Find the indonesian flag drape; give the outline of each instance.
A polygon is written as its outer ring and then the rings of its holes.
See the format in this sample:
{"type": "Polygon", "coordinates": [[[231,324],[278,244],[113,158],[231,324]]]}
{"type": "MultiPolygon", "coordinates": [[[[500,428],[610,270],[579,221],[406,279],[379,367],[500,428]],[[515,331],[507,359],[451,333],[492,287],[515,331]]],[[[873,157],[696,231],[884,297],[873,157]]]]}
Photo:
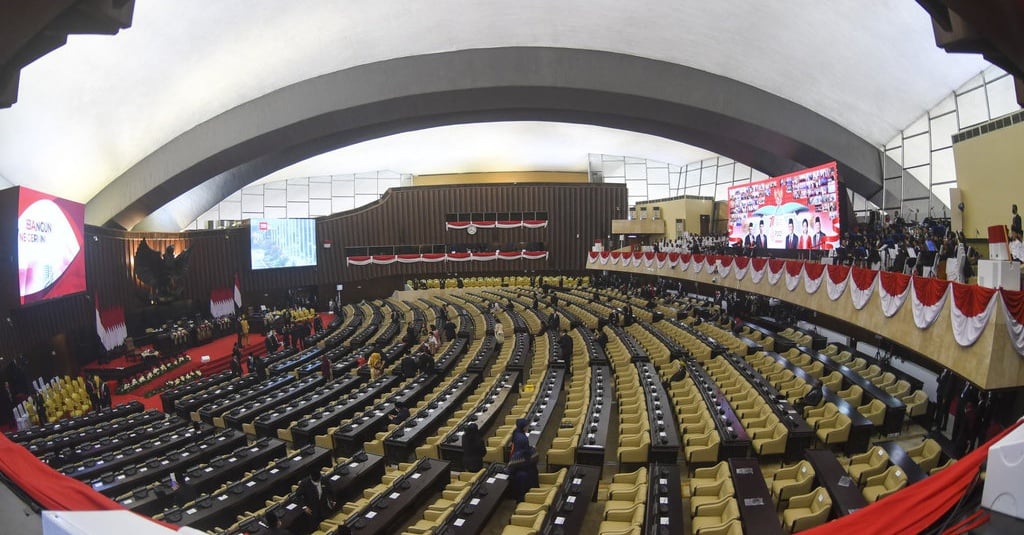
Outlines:
{"type": "MultiPolygon", "coordinates": [[[[547,259],[549,254],[547,251],[483,251],[485,252],[461,253],[435,253],[363,256],[350,256],[346,258],[347,264],[352,266],[379,265],[389,265],[395,263],[409,264],[416,263],[433,263],[445,261],[456,262],[505,260],[540,260],[547,259]]],[[[610,257],[616,264],[617,256],[603,256],[603,253],[591,253],[588,262],[592,263],[600,261],[604,265],[610,257]]]]}
{"type": "Polygon", "coordinates": [[[853,267],[851,270],[850,276],[852,283],[850,286],[852,303],[855,309],[860,310],[864,308],[872,295],[878,279],[878,272],[869,269],[853,267]]]}
{"type": "Polygon", "coordinates": [[[1024,292],[1020,291],[1000,290],[1002,304],[1004,313],[1006,317],[1007,330],[1012,344],[1018,354],[1024,356],[1024,292]]]}
{"type": "Polygon", "coordinates": [[[210,311],[212,316],[216,318],[232,314],[235,312],[234,294],[232,289],[228,288],[219,288],[211,291],[210,304],[210,311]]]}
{"type": "Polygon", "coordinates": [[[940,279],[914,276],[911,281],[911,303],[915,325],[921,329],[926,329],[934,323],[945,304],[949,291],[950,285],[949,281],[940,279]]]}
{"type": "Polygon", "coordinates": [[[446,222],[446,230],[463,230],[473,226],[473,227],[489,229],[492,228],[506,229],[519,228],[528,228],[533,229],[546,227],[548,224],[548,220],[509,220],[501,221],[484,220],[480,221],[470,221],[446,222]]]}
{"type": "Polygon", "coordinates": [[[881,307],[885,317],[892,317],[902,306],[909,294],[910,286],[910,277],[901,273],[883,271],[879,273],[879,292],[881,307]]]}
{"type": "Polygon", "coordinates": [[[127,337],[127,330],[125,320],[125,315],[123,306],[117,305],[106,308],[101,308],[98,296],[94,296],[94,300],[96,317],[96,325],[97,333],[104,348],[109,351],[123,343],[127,337]]]}
{"type": "MultiPolygon", "coordinates": [[[[998,300],[1006,318],[1007,332],[1012,346],[1019,355],[1024,356],[1024,292],[998,291],[978,286],[970,286],[934,278],[912,277],[898,273],[846,266],[739,256],[641,252],[611,252],[589,253],[588,262],[592,264],[668,268],[707,274],[698,278],[713,281],[712,276],[734,273],[736,280],[742,280],[749,274],[751,283],[758,284],[768,273],[768,284],[774,285],[785,276],[788,291],[795,291],[802,279],[805,293],[813,294],[825,283],[830,301],[838,301],[849,287],[853,308],[861,311],[877,290],[882,311],[885,317],[893,317],[910,297],[914,322],[919,329],[928,329],[934,324],[951,294],[950,311],[955,341],[962,346],[969,346],[975,343],[987,327],[998,300]]],[[[488,258],[473,258],[477,254],[461,253],[460,261],[483,260],[488,258]]],[[[349,263],[373,262],[372,257],[350,257],[349,263]]],[[[506,258],[506,253],[498,252],[497,258],[506,258]]],[[[519,258],[514,251],[508,258],[519,258]]]]}
{"type": "Polygon", "coordinates": [[[809,294],[815,293],[820,287],[825,278],[824,275],[825,265],[816,263],[803,263],[804,279],[804,289],[809,294]]]}
{"type": "Polygon", "coordinates": [[[240,279],[238,274],[236,272],[234,279],[234,286],[233,290],[234,304],[239,310],[242,306],[242,296],[240,286],[240,279]]]}
{"type": "Polygon", "coordinates": [[[975,343],[984,331],[995,307],[996,290],[979,286],[950,283],[952,287],[952,306],[950,307],[954,338],[962,346],[969,346],[975,343]]]}
{"type": "Polygon", "coordinates": [[[826,265],[827,274],[826,278],[826,288],[829,299],[833,301],[837,301],[845,291],[850,277],[850,268],[846,266],[836,265],[826,265]]]}

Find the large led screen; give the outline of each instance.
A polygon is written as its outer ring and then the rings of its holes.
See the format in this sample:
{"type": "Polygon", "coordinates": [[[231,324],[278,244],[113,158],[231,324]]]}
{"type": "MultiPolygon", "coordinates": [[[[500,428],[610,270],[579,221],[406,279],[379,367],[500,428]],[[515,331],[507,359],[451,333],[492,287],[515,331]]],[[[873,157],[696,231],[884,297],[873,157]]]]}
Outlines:
{"type": "Polygon", "coordinates": [[[17,236],[20,297],[22,305],[86,291],[84,240],[84,205],[21,187],[19,193],[17,236]]]}
{"type": "Polygon", "coordinates": [[[761,248],[821,250],[838,247],[841,230],[839,200],[840,191],[836,163],[832,162],[824,165],[761,181],[729,188],[728,193],[730,243],[739,245],[745,248],[761,248]]]}
{"type": "Polygon", "coordinates": [[[315,219],[259,219],[250,221],[250,236],[251,266],[253,270],[278,268],[308,266],[316,265],[316,234],[315,219]]]}

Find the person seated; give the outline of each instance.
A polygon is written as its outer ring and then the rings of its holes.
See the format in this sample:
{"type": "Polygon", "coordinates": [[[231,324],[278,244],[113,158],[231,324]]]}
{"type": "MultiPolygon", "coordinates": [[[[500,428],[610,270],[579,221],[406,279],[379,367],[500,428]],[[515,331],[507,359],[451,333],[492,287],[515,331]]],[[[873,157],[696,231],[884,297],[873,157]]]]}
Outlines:
{"type": "Polygon", "coordinates": [[[389,415],[389,422],[393,424],[400,424],[406,421],[410,416],[410,410],[402,401],[396,401],[393,409],[389,415]]]}

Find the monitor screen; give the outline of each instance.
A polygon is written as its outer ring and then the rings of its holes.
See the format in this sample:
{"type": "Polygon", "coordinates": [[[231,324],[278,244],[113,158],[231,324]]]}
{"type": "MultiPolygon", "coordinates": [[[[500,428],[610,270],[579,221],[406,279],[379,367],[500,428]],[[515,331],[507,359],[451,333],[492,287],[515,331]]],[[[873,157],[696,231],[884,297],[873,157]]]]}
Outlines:
{"type": "Polygon", "coordinates": [[[19,192],[17,249],[18,255],[20,297],[21,305],[86,291],[86,277],[84,243],[84,205],[22,187],[19,192]]]}
{"type": "Polygon", "coordinates": [[[312,266],[316,265],[316,227],[314,219],[259,219],[250,221],[250,238],[251,266],[253,270],[291,267],[312,266]]]}
{"type": "Polygon", "coordinates": [[[836,163],[832,162],[824,165],[785,175],[747,184],[730,187],[728,193],[730,243],[747,248],[804,249],[832,249],[838,247],[841,229],[840,220],[840,191],[836,163]]]}

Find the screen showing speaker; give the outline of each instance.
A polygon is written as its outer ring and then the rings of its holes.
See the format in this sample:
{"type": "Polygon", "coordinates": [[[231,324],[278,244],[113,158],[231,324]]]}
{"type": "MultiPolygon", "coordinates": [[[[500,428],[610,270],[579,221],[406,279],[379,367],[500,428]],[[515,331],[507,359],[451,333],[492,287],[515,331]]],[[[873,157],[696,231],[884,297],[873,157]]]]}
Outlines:
{"type": "Polygon", "coordinates": [[[19,289],[21,304],[26,304],[86,291],[86,277],[84,243],[84,205],[20,186],[18,195],[17,248],[18,259],[19,289]]]}
{"type": "Polygon", "coordinates": [[[294,267],[311,266],[316,265],[316,222],[312,219],[255,219],[250,222],[250,240],[251,266],[253,270],[294,267]]]}
{"type": "Polygon", "coordinates": [[[839,247],[839,238],[841,234],[840,201],[841,190],[839,184],[836,162],[829,163],[797,172],[752,183],[730,187],[728,193],[730,243],[747,248],[804,249],[831,249],[839,247]]]}

